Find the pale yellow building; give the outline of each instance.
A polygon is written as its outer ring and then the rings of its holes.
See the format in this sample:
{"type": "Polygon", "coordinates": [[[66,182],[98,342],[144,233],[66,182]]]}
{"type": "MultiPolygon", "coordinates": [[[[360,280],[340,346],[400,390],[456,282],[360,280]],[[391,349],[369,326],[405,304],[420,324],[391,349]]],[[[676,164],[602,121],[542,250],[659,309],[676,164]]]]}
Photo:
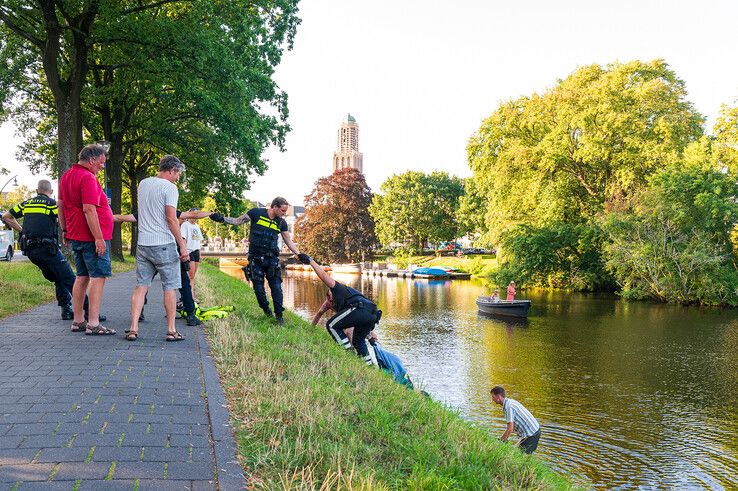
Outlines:
{"type": "Polygon", "coordinates": [[[359,128],[354,117],[348,114],[346,119],[341,125],[338,132],[338,147],[333,157],[333,173],[337,170],[348,168],[353,168],[363,173],[363,155],[359,150],[359,128]]]}

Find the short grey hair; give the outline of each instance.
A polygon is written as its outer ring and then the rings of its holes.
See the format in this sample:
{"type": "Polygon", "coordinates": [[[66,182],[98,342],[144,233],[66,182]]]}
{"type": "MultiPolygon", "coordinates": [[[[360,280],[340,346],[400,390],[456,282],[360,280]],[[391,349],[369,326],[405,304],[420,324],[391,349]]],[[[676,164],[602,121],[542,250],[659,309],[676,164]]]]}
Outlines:
{"type": "Polygon", "coordinates": [[[185,168],[184,164],[176,156],[170,155],[165,155],[160,159],[159,164],[159,171],[167,171],[174,170],[182,172],[185,168]]]}
{"type": "Polygon", "coordinates": [[[46,180],[40,180],[37,187],[37,191],[44,194],[53,192],[53,189],[50,181],[46,180]]]}
{"type": "Polygon", "coordinates": [[[78,160],[81,162],[89,162],[91,159],[99,157],[106,154],[105,148],[98,144],[89,144],[84,146],[78,155],[78,160]]]}

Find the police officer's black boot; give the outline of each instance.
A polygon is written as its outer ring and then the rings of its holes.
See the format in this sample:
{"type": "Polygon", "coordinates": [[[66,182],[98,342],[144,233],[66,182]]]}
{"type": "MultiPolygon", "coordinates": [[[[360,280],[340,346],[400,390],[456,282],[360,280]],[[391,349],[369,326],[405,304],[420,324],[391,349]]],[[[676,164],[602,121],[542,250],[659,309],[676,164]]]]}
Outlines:
{"type": "Polygon", "coordinates": [[[273,317],[273,313],[271,309],[267,308],[263,310],[266,317],[273,317]]]}
{"type": "Polygon", "coordinates": [[[186,325],[189,326],[198,326],[202,324],[202,323],[199,319],[195,314],[196,313],[189,313],[186,317],[186,325]]]}
{"type": "Polygon", "coordinates": [[[64,306],[61,307],[61,319],[64,320],[73,320],[74,316],[74,314],[73,309],[71,304],[64,306]]]}
{"type": "Polygon", "coordinates": [[[284,326],[285,322],[283,317],[280,315],[276,317],[276,323],[280,326],[284,326]]]}

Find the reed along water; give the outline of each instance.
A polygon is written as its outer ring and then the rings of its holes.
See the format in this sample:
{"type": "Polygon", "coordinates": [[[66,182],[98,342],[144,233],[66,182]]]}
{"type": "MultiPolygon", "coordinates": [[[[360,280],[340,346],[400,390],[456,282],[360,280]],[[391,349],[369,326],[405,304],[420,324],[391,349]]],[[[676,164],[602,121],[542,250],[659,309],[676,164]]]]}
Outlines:
{"type": "MultiPolygon", "coordinates": [[[[542,435],[537,454],[557,470],[585,480],[600,489],[738,489],[738,310],[689,307],[624,301],[614,296],[543,291],[523,291],[517,298],[529,298],[534,303],[528,320],[508,320],[477,314],[476,296],[490,294],[490,286],[478,281],[440,281],[337,275],[336,279],[367,294],[384,312],[378,332],[382,345],[400,356],[413,379],[437,400],[459,410],[465,418],[487,428],[494,436],[503,433],[502,409],[491,402],[488,391],[494,384],[504,385],[509,395],[523,403],[542,424],[542,435]]],[[[291,272],[284,276],[285,306],[310,319],[324,299],[326,288],[312,274],[291,272]]],[[[227,271],[242,278],[238,268],[227,271]]]]}

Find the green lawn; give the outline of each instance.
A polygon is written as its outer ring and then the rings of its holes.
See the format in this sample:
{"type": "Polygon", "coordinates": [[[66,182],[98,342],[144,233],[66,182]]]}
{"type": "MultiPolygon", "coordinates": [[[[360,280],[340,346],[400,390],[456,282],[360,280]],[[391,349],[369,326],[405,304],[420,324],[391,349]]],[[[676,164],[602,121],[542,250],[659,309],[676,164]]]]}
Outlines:
{"type": "MultiPolygon", "coordinates": [[[[16,260],[9,263],[0,261],[0,289],[3,293],[0,297],[0,319],[13,314],[24,311],[42,304],[55,301],[55,289],[53,284],[45,279],[38,268],[29,261],[20,261],[16,260]]],[[[136,264],[132,258],[126,257],[124,262],[113,261],[113,273],[131,270],[136,264]]]]}
{"type": "Polygon", "coordinates": [[[249,489],[453,490],[458,489],[571,489],[571,482],[551,471],[539,459],[525,456],[509,444],[501,443],[486,431],[466,422],[456,413],[416,392],[408,391],[379,370],[366,368],[356,356],[347,353],[331,340],[323,328],[314,327],[294,314],[286,313],[287,326],[280,328],[264,317],[255,300],[252,290],[241,281],[223,274],[214,266],[203,264],[198,282],[204,304],[227,303],[236,305],[236,312],[226,319],[209,321],[207,326],[217,366],[226,391],[242,464],[249,477],[249,489]]]}

